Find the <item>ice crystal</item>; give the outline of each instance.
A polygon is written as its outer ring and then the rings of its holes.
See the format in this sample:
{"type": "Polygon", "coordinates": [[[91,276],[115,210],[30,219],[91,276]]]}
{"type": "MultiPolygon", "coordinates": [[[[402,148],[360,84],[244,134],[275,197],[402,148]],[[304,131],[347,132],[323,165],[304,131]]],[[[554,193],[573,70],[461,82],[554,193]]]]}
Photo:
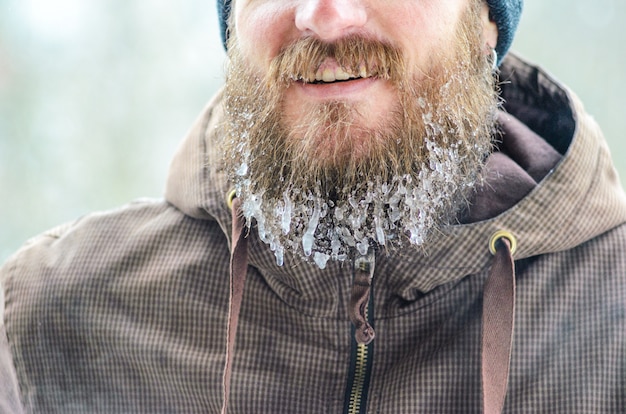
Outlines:
{"type": "Polygon", "coordinates": [[[238,190],[243,196],[244,215],[249,223],[255,218],[259,236],[274,252],[279,265],[283,264],[285,249],[297,253],[324,269],[329,260],[344,260],[357,254],[365,254],[372,244],[392,248],[402,245],[403,239],[414,245],[421,245],[427,241],[431,231],[439,226],[441,218],[454,208],[459,197],[473,187],[476,177],[467,177],[465,172],[460,170],[461,160],[457,144],[452,144],[447,150],[443,150],[431,141],[425,141],[430,154],[416,175],[406,174],[392,177],[388,182],[376,177],[334,201],[318,194],[291,189],[285,190],[281,199],[273,202],[264,200],[264,193],[252,191],[250,179],[239,180],[238,190]]]}
{"type": "Polygon", "coordinates": [[[248,166],[247,163],[242,163],[238,169],[236,170],[236,174],[240,176],[244,176],[247,175],[248,170],[248,166]]]}
{"type": "MultiPolygon", "coordinates": [[[[290,253],[314,263],[320,268],[326,268],[330,260],[343,261],[365,253],[373,246],[383,246],[388,252],[410,244],[420,246],[429,241],[432,233],[456,217],[459,208],[478,181],[480,167],[490,149],[489,137],[477,136],[464,124],[463,117],[451,121],[444,116],[445,108],[432,106],[425,98],[418,98],[417,105],[423,109],[421,117],[425,124],[424,135],[419,137],[422,154],[407,168],[391,171],[384,177],[364,174],[363,181],[349,188],[332,188],[333,183],[297,189],[287,175],[283,176],[278,166],[276,177],[277,186],[268,190],[257,186],[254,157],[262,156],[251,149],[249,140],[239,137],[232,149],[230,175],[242,200],[243,215],[248,226],[255,226],[259,237],[275,254],[277,264],[283,265],[285,253],[290,253]]],[[[254,117],[245,112],[232,115],[232,131],[244,133],[253,126],[254,117]]],[[[444,90],[443,95],[450,94],[444,90]]]]}

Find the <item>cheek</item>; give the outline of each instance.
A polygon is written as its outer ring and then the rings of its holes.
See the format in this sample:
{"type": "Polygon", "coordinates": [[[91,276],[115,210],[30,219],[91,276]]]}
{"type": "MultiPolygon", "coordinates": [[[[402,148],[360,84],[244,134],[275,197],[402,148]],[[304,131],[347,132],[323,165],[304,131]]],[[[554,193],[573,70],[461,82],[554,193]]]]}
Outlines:
{"type": "Polygon", "coordinates": [[[429,0],[413,1],[398,1],[393,8],[394,19],[386,24],[385,30],[390,33],[394,33],[393,37],[399,42],[411,64],[419,67],[427,63],[432,55],[450,46],[455,34],[455,30],[463,9],[462,2],[455,0],[450,1],[442,0],[435,1],[429,0]]]}
{"type": "Polygon", "coordinates": [[[251,62],[260,69],[268,68],[270,62],[288,42],[293,32],[293,13],[287,8],[273,3],[277,2],[259,2],[263,4],[250,6],[238,11],[235,27],[240,47],[246,57],[251,58],[251,62]]]}

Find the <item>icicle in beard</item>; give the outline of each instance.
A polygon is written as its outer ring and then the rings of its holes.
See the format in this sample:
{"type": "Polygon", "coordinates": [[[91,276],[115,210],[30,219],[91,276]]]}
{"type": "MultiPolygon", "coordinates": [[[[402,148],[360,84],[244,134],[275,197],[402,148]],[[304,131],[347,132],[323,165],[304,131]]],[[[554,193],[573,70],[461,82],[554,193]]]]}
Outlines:
{"type": "Polygon", "coordinates": [[[236,33],[232,33],[229,45],[230,63],[225,91],[226,127],[224,150],[226,167],[243,203],[243,213],[249,226],[255,220],[259,236],[275,252],[278,264],[282,265],[285,251],[315,262],[322,269],[330,259],[345,260],[366,252],[370,246],[380,246],[390,251],[409,245],[424,246],[432,235],[454,221],[480,177],[480,171],[491,148],[498,98],[490,62],[482,52],[482,27],[480,21],[480,2],[472,2],[459,25],[452,50],[432,58],[430,69],[420,79],[405,66],[401,51],[390,45],[358,37],[350,37],[329,45],[312,38],[301,39],[288,47],[272,62],[271,69],[263,80],[251,72],[237,44],[236,33]],[[359,73],[358,63],[367,62],[367,71],[390,81],[398,92],[398,104],[384,125],[368,129],[359,126],[359,109],[344,102],[332,102],[301,109],[304,116],[300,125],[288,127],[284,120],[283,93],[290,84],[312,71],[329,56],[350,72],[359,73]]]}

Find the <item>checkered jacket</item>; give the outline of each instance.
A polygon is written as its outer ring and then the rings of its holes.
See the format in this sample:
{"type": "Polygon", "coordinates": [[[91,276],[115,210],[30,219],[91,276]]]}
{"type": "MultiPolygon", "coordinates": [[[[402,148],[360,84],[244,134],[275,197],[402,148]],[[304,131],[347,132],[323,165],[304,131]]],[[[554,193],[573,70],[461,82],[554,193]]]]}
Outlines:
{"type": "MultiPolygon", "coordinates": [[[[481,411],[480,345],[482,288],[493,259],[487,246],[491,235],[500,229],[514,233],[518,245],[515,254],[517,298],[511,367],[504,413],[626,413],[626,200],[601,131],[570,91],[536,67],[509,55],[501,71],[507,112],[499,115],[503,128],[502,147],[490,158],[487,183],[460,224],[448,228],[424,251],[408,249],[390,255],[377,253],[373,293],[374,339],[366,396],[358,412],[379,413],[477,413],[481,411]]],[[[0,413],[218,413],[221,408],[229,300],[230,216],[225,197],[229,187],[212,149],[220,135],[221,109],[219,95],[201,116],[174,158],[164,200],[138,201],[116,210],[93,214],[47,232],[29,242],[1,268],[3,321],[0,325],[0,413]]],[[[351,371],[352,333],[346,310],[353,272],[349,265],[331,262],[325,270],[287,258],[284,267],[277,266],[273,253],[252,232],[248,235],[249,265],[234,355],[229,413],[340,413],[346,411],[347,387],[351,371]]]]}

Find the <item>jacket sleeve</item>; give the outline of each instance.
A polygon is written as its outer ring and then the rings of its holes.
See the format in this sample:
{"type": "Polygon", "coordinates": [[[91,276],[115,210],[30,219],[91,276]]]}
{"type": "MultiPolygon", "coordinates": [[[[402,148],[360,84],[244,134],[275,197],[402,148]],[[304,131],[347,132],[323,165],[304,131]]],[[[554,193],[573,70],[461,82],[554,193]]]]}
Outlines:
{"type": "Polygon", "coordinates": [[[21,402],[17,378],[10,347],[8,341],[4,321],[4,291],[0,284],[0,414],[22,414],[24,411],[21,402]]]}

